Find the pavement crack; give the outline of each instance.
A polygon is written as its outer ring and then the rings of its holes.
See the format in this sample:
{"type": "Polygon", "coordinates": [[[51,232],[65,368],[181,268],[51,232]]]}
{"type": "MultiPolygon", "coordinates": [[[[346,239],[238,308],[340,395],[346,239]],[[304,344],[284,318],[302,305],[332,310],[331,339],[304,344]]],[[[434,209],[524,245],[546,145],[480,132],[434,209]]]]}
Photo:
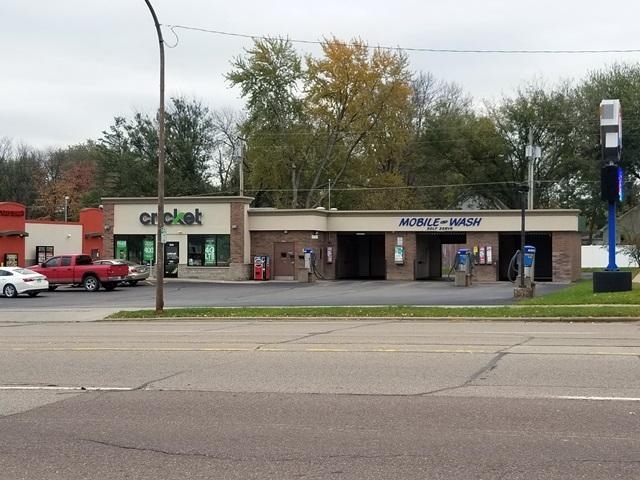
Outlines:
{"type": "Polygon", "coordinates": [[[159,378],[150,380],[138,386],[131,389],[131,391],[137,391],[146,389],[148,386],[156,382],[159,382],[182,374],[186,372],[186,370],[184,370],[159,378]]]}
{"type": "MultiPolygon", "coordinates": [[[[483,375],[490,372],[496,368],[499,362],[508,352],[504,351],[500,351],[485,365],[474,373],[465,381],[461,384],[432,390],[419,394],[425,396],[463,388],[472,384],[477,379],[483,375]]],[[[504,350],[507,350],[512,347],[508,347],[504,350]]]]}
{"type": "Polygon", "coordinates": [[[385,321],[370,322],[353,325],[347,327],[337,328],[332,329],[319,332],[314,332],[291,339],[275,342],[265,343],[260,345],[255,348],[255,350],[259,350],[263,348],[275,345],[280,345],[298,342],[299,341],[320,336],[334,333],[342,331],[357,329],[365,327],[378,325],[390,323],[394,322],[391,320],[383,320],[385,321]]]}

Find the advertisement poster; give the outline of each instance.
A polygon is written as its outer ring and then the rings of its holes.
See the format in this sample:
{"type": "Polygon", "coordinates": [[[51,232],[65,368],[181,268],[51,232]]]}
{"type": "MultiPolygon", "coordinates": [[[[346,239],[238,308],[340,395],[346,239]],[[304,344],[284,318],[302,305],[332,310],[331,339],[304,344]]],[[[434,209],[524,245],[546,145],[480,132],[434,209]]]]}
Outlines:
{"type": "Polygon", "coordinates": [[[205,243],[204,254],[205,258],[204,259],[204,266],[215,266],[215,243],[214,239],[207,239],[205,243]]]}
{"type": "Polygon", "coordinates": [[[148,263],[150,264],[154,263],[155,249],[154,240],[144,240],[143,249],[143,259],[144,263],[148,263]]]}

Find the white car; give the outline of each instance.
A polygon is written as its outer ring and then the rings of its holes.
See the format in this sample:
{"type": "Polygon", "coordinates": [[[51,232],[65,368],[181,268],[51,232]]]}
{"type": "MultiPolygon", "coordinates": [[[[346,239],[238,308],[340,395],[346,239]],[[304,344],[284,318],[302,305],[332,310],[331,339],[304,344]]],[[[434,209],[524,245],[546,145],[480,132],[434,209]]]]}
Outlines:
{"type": "Polygon", "coordinates": [[[41,292],[48,290],[49,284],[46,276],[25,268],[17,267],[0,267],[0,293],[6,297],[15,297],[21,294],[25,293],[33,298],[41,292]]]}

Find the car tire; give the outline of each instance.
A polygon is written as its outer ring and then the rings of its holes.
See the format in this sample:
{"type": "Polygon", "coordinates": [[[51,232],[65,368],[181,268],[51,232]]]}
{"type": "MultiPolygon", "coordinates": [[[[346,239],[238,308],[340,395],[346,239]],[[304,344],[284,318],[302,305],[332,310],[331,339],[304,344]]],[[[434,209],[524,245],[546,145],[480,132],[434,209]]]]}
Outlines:
{"type": "Polygon", "coordinates": [[[18,294],[17,290],[14,285],[10,284],[6,284],[3,290],[3,293],[5,297],[13,298],[18,296],[18,294]]]}
{"type": "Polygon", "coordinates": [[[106,291],[111,291],[115,289],[117,285],[117,282],[107,282],[103,283],[103,286],[106,291]]]}
{"type": "Polygon", "coordinates": [[[40,292],[35,291],[37,292],[27,292],[28,296],[33,297],[37,297],[40,292]]]}
{"type": "Polygon", "coordinates": [[[55,291],[58,287],[58,285],[51,285],[48,287],[48,291],[55,291]]]}
{"type": "Polygon", "coordinates": [[[138,281],[136,280],[131,280],[129,281],[128,282],[129,286],[134,287],[138,284],[138,281]]]}
{"type": "Polygon", "coordinates": [[[100,286],[100,282],[98,278],[96,276],[92,275],[87,275],[83,280],[82,285],[85,290],[90,292],[94,292],[99,290],[100,286]]]}

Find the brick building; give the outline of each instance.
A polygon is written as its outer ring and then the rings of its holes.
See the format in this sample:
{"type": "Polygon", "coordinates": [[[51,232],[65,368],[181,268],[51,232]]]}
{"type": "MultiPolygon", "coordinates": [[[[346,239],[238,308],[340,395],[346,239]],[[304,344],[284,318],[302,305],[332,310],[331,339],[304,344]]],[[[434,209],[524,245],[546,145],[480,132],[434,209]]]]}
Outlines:
{"type": "MultiPolygon", "coordinates": [[[[313,252],[313,269],[319,277],[330,279],[436,280],[448,276],[456,249],[466,247],[474,252],[474,276],[476,282],[507,281],[509,262],[520,246],[521,211],[517,210],[379,211],[296,210],[261,208],[250,208],[251,197],[180,197],[165,199],[164,217],[166,274],[180,277],[228,280],[251,279],[254,256],[269,256],[272,277],[293,280],[304,266],[304,251],[313,252]]],[[[526,243],[536,247],[536,281],[574,281],[580,278],[580,237],[577,210],[534,210],[526,212],[526,243]]],[[[153,262],[155,257],[155,236],[158,229],[156,198],[104,198],[104,256],[127,258],[134,261],[153,262]]]]}

